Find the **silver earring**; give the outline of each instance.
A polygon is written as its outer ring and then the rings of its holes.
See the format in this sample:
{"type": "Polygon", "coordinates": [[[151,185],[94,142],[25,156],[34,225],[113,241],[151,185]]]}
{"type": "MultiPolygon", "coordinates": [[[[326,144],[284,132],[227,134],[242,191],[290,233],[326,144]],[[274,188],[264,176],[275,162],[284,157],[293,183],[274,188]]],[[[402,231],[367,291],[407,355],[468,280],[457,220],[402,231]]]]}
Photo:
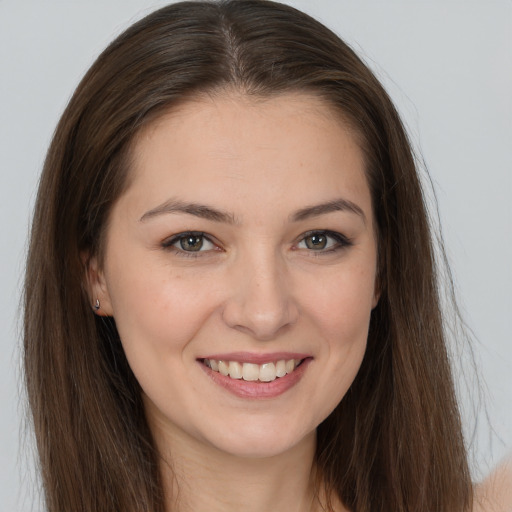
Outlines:
{"type": "Polygon", "coordinates": [[[96,311],[100,309],[100,303],[99,299],[96,299],[94,306],[93,306],[96,311]]]}

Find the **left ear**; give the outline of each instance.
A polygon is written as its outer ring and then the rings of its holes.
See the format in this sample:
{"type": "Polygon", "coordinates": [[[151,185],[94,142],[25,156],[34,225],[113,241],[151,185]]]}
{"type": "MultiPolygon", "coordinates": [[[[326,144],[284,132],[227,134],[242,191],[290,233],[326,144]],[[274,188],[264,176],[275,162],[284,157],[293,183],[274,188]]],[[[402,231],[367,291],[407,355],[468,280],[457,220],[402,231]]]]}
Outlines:
{"type": "Polygon", "coordinates": [[[97,257],[87,257],[84,258],[85,268],[85,283],[90,301],[91,307],[96,315],[101,316],[113,316],[113,310],[107,284],[103,270],[99,266],[97,257]]]}

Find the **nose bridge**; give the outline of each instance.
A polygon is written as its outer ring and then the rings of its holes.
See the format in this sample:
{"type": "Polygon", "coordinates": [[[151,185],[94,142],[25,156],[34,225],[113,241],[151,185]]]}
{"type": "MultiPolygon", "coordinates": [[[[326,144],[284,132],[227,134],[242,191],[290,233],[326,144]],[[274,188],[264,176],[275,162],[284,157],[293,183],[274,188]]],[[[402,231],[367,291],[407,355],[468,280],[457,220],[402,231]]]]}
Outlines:
{"type": "Polygon", "coordinates": [[[260,246],[259,248],[243,252],[237,259],[230,296],[224,310],[224,319],[229,326],[245,332],[257,339],[264,340],[275,338],[285,326],[292,324],[296,321],[297,313],[293,298],[290,293],[290,283],[285,261],[278,251],[269,246],[260,246]]]}

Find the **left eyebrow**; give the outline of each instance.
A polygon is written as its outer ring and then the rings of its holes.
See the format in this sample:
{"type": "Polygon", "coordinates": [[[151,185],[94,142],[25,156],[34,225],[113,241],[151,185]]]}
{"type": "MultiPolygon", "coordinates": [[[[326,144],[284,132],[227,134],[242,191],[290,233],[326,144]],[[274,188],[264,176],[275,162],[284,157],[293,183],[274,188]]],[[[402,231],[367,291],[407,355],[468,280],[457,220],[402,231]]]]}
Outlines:
{"type": "Polygon", "coordinates": [[[291,221],[294,222],[302,221],[306,219],[338,211],[344,211],[353,213],[361,217],[364,223],[366,224],[366,217],[361,207],[360,207],[355,203],[346,199],[338,198],[337,199],[316,205],[309,206],[299,210],[291,215],[291,221]]]}

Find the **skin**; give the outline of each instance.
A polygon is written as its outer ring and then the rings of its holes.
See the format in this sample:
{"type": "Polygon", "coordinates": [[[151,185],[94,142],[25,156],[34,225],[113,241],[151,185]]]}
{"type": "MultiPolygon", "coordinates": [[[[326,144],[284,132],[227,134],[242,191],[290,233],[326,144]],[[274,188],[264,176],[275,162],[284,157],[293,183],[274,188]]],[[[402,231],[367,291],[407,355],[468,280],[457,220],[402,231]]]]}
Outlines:
{"type": "Polygon", "coordinates": [[[512,458],[509,457],[500,464],[483,482],[476,486],[475,491],[475,495],[474,512],[512,512],[512,458]]]}
{"type": "Polygon", "coordinates": [[[315,430],[341,400],[354,379],[364,355],[371,311],[379,300],[376,284],[377,253],[371,201],[361,150],[346,123],[318,98],[297,93],[255,100],[236,93],[226,92],[185,103],[156,121],[136,139],[130,184],[111,212],[102,267],[92,258],[89,273],[91,297],[100,299],[100,315],[114,315],[128,361],[143,390],[148,421],[163,460],[162,470],[169,508],[199,511],[256,511],[276,509],[302,511],[319,509],[322,493],[315,498],[315,430]],[[198,359],[214,354],[242,351],[257,355],[296,351],[309,357],[302,378],[286,392],[271,398],[246,398],[234,395],[212,380],[198,359]],[[207,219],[189,213],[161,211],[168,200],[200,204],[228,213],[232,222],[207,219]],[[296,220],[291,218],[300,209],[341,199],[355,208],[326,212],[296,220]],[[185,252],[175,235],[189,231],[207,233],[200,252],[185,252]],[[326,247],[309,249],[312,229],[341,233],[343,243],[326,233],[326,247]]]}

